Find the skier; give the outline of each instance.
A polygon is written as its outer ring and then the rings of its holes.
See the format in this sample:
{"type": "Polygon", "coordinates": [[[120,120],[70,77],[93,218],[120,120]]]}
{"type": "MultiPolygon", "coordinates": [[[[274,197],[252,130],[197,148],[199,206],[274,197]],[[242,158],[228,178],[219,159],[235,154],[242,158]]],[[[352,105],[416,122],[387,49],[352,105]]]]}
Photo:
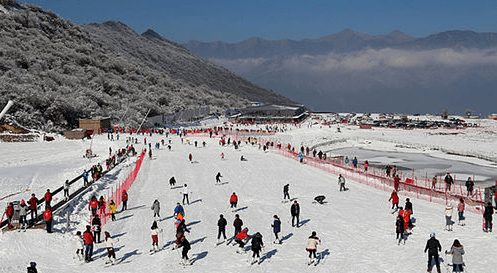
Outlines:
{"type": "Polygon", "coordinates": [[[439,256],[438,252],[442,250],[442,248],[439,242],[435,237],[435,233],[433,231],[430,235],[430,239],[427,242],[424,252],[426,253],[427,249],[428,251],[428,272],[431,272],[432,268],[432,259],[435,259],[437,270],[438,273],[441,273],[440,269],[440,265],[439,256]]]}
{"type": "Polygon", "coordinates": [[[451,173],[447,173],[447,174],[444,179],[444,180],[446,184],[446,191],[450,191],[451,190],[451,186],[454,182],[454,181],[451,175],[449,174],[451,173]]]}
{"type": "Polygon", "coordinates": [[[340,174],[339,173],[338,182],[338,183],[340,187],[340,193],[342,190],[345,191],[345,178],[340,174]]]}
{"type": "Polygon", "coordinates": [[[96,243],[100,243],[101,224],[101,222],[100,218],[98,214],[96,214],[93,219],[92,221],[93,231],[93,237],[96,243]]]}
{"type": "Polygon", "coordinates": [[[46,227],[47,233],[52,233],[52,222],[53,218],[52,216],[52,212],[50,208],[51,207],[48,207],[43,214],[43,217],[46,223],[46,227]]]}
{"type": "Polygon", "coordinates": [[[158,234],[162,232],[162,229],[159,229],[156,221],[154,221],[151,227],[151,232],[150,232],[152,239],[152,247],[151,252],[154,251],[156,252],[159,251],[158,242],[158,234]]]}
{"type": "Polygon", "coordinates": [[[463,272],[463,264],[464,264],[462,255],[466,254],[465,253],[463,246],[460,244],[459,240],[455,239],[451,248],[449,251],[445,251],[445,254],[451,254],[452,256],[453,272],[463,272]]]}
{"type": "Polygon", "coordinates": [[[471,177],[468,177],[468,179],[465,184],[465,185],[467,188],[467,194],[468,196],[472,196],[473,193],[474,181],[471,180],[471,177]]]}
{"type": "Polygon", "coordinates": [[[303,153],[299,153],[298,158],[299,158],[299,162],[302,163],[303,163],[304,158],[302,154],[303,153]]]}
{"type": "Polygon", "coordinates": [[[174,177],[174,176],[170,178],[169,183],[171,188],[173,188],[175,186],[176,182],[175,178],[174,177]]]}
{"type": "Polygon", "coordinates": [[[224,161],[224,155],[225,157],[224,153],[221,153],[221,157],[224,161]]]}
{"type": "Polygon", "coordinates": [[[291,210],[290,208],[292,219],[292,227],[296,226],[295,225],[294,222],[295,218],[297,223],[296,222],[297,229],[299,226],[299,221],[300,207],[297,201],[295,199],[294,204],[291,205],[291,210]]]}
{"type": "Polygon", "coordinates": [[[115,215],[117,208],[117,207],[113,200],[111,200],[109,206],[109,211],[111,215],[111,220],[114,221],[116,220],[115,215]]]}
{"type": "Polygon", "coordinates": [[[216,176],[216,184],[221,184],[220,176],[221,178],[222,176],[219,171],[216,176]]]}
{"type": "Polygon", "coordinates": [[[385,167],[386,175],[388,177],[392,176],[391,175],[392,166],[389,164],[385,167]]]}
{"type": "Polygon", "coordinates": [[[151,208],[154,212],[154,218],[156,217],[160,218],[159,211],[160,213],[160,204],[158,200],[156,199],[153,203],[153,204],[151,208]]]}
{"type": "Polygon", "coordinates": [[[412,203],[411,203],[409,198],[406,198],[405,207],[404,205],[405,211],[409,211],[411,215],[412,213],[413,215],[413,212],[412,203]]]}
{"type": "Polygon", "coordinates": [[[367,159],[363,164],[365,172],[369,171],[368,170],[369,163],[367,159]]]}
{"type": "Polygon", "coordinates": [[[97,204],[98,202],[98,207],[100,215],[104,215],[105,217],[105,204],[106,204],[105,200],[103,196],[101,196],[98,201],[97,204]]]}
{"type": "Polygon", "coordinates": [[[113,244],[118,242],[119,240],[118,238],[114,239],[112,239],[109,232],[107,231],[105,231],[105,240],[106,246],[108,253],[108,261],[105,262],[115,264],[116,260],[115,250],[114,249],[113,244]]]}
{"type": "Polygon", "coordinates": [[[314,230],[311,235],[308,239],[307,247],[306,249],[309,253],[309,260],[308,265],[309,265],[315,262],[316,259],[317,245],[321,243],[320,239],[316,236],[316,232],[314,230]]]}
{"type": "Polygon", "coordinates": [[[182,252],[182,261],[184,265],[188,265],[190,264],[188,256],[188,252],[191,248],[190,244],[184,235],[180,238],[180,242],[178,247],[183,247],[182,252]]]}
{"type": "Polygon", "coordinates": [[[222,214],[220,214],[220,217],[217,224],[218,226],[218,233],[217,240],[218,240],[217,244],[223,243],[225,239],[226,240],[225,228],[227,224],[227,222],[225,218],[224,218],[222,214]],[[219,242],[220,238],[222,233],[224,240],[221,242],[219,242]]]}
{"type": "MultiPolygon", "coordinates": [[[[349,160],[348,156],[346,156],[344,162],[347,166],[349,164],[349,160]]],[[[308,154],[308,153],[307,152],[307,154],[308,154]]]]}
{"type": "Polygon", "coordinates": [[[400,177],[397,175],[395,175],[394,178],[394,190],[397,191],[399,190],[400,182],[400,177]]]}
{"type": "Polygon", "coordinates": [[[234,244],[238,243],[239,247],[238,253],[242,253],[244,252],[244,248],[245,244],[243,241],[244,239],[248,238],[248,227],[246,227],[237,234],[236,235],[234,238],[234,240],[233,244],[234,244]]]}
{"type": "Polygon", "coordinates": [[[274,218],[273,223],[271,226],[275,235],[275,239],[274,243],[277,244],[281,244],[281,242],[278,236],[278,234],[281,230],[281,221],[276,214],[272,217],[274,218]]]}
{"type": "Polygon", "coordinates": [[[259,254],[261,250],[264,245],[262,239],[263,236],[258,232],[253,236],[252,235],[251,245],[251,249],[253,252],[252,259],[253,257],[252,264],[253,264],[257,262],[260,262],[260,254],[259,254]],[[257,259],[256,257],[257,255],[257,259]]]}
{"type": "Polygon", "coordinates": [[[65,200],[69,199],[69,180],[66,180],[63,186],[64,194],[64,198],[65,200]]]}
{"type": "Polygon", "coordinates": [[[152,158],[152,151],[149,147],[149,152],[148,155],[149,153],[149,158],[152,158]]]}
{"type": "Polygon", "coordinates": [[[188,206],[189,204],[188,193],[188,189],[187,184],[184,184],[182,191],[183,195],[183,198],[182,202],[184,206],[185,204],[185,199],[186,199],[188,206]]]}
{"type": "Polygon", "coordinates": [[[487,232],[492,232],[492,218],[494,211],[491,202],[488,202],[485,207],[484,214],[484,218],[485,226],[484,231],[487,232]]]}
{"type": "Polygon", "coordinates": [[[393,191],[388,201],[392,201],[392,208],[393,210],[395,206],[396,209],[400,208],[398,207],[399,199],[399,198],[396,191],[393,191]]]}
{"type": "Polygon", "coordinates": [[[34,225],[36,221],[37,216],[37,205],[38,199],[36,198],[34,192],[31,196],[30,200],[28,201],[29,205],[30,212],[31,218],[31,224],[34,225]]]}
{"type": "Polygon", "coordinates": [[[232,209],[235,208],[235,210],[237,205],[238,199],[238,198],[236,194],[235,193],[234,191],[230,198],[230,204],[232,209]]]}
{"type": "Polygon", "coordinates": [[[28,207],[27,206],[24,200],[21,200],[21,203],[19,209],[19,219],[20,229],[26,229],[27,227],[27,219],[26,221],[28,207]]]}
{"type": "Polygon", "coordinates": [[[396,222],[396,238],[398,241],[398,245],[400,245],[401,241],[404,240],[403,244],[404,243],[405,244],[404,230],[404,221],[403,217],[400,213],[397,215],[396,222]]]}
{"type": "Polygon", "coordinates": [[[459,201],[460,201],[457,207],[458,213],[458,224],[464,226],[465,224],[464,212],[465,208],[465,204],[463,198],[460,198],[459,201]]]}
{"type": "Polygon", "coordinates": [[[7,207],[6,210],[5,214],[7,215],[8,223],[8,228],[13,228],[12,221],[12,220],[14,213],[14,209],[13,204],[14,203],[10,202],[7,207]]]}
{"type": "Polygon", "coordinates": [[[173,217],[177,217],[178,215],[179,214],[183,216],[185,215],[183,207],[181,206],[179,202],[178,201],[177,205],[174,210],[173,217]]]}
{"type": "Polygon", "coordinates": [[[241,233],[241,227],[243,226],[243,222],[240,218],[238,214],[235,214],[235,219],[233,223],[234,229],[234,236],[236,236],[240,231],[241,233]]]}
{"type": "Polygon", "coordinates": [[[433,175],[432,182],[432,189],[434,189],[435,191],[436,187],[437,181],[438,180],[436,174],[434,177],[433,175]]]}
{"type": "Polygon", "coordinates": [[[86,231],[83,233],[83,237],[85,246],[85,262],[89,262],[94,260],[91,258],[93,253],[93,241],[94,241],[93,237],[91,233],[91,228],[88,224],[86,227],[86,231]]]}
{"type": "Polygon", "coordinates": [[[448,203],[445,209],[446,228],[447,231],[452,231],[452,215],[453,207],[451,203],[448,203]]]}
{"type": "Polygon", "coordinates": [[[31,262],[29,267],[27,267],[27,273],[38,273],[37,269],[36,268],[36,262],[31,262]]]}
{"type": "Polygon", "coordinates": [[[128,195],[126,191],[124,190],[123,189],[122,196],[122,211],[126,210],[127,208],[128,195]]]}
{"type": "Polygon", "coordinates": [[[354,169],[355,168],[357,168],[358,161],[356,157],[354,157],[353,161],[352,161],[354,169]]]}
{"type": "Polygon", "coordinates": [[[76,256],[78,257],[80,261],[83,260],[84,256],[84,241],[81,235],[81,232],[79,231],[78,230],[74,236],[75,241],[76,239],[76,248],[77,248],[76,252],[76,256]]]}
{"type": "Polygon", "coordinates": [[[192,155],[190,152],[189,156],[189,160],[191,164],[192,162],[192,155]]]}
{"type": "Polygon", "coordinates": [[[284,197],[283,200],[286,200],[287,196],[290,201],[289,188],[289,184],[285,184],[287,185],[284,185],[283,190],[284,197]]]}
{"type": "Polygon", "coordinates": [[[92,197],[89,203],[89,210],[91,210],[92,216],[95,216],[97,212],[98,206],[98,202],[95,196],[92,196],[92,197]]]}
{"type": "Polygon", "coordinates": [[[50,204],[52,200],[52,194],[51,194],[49,189],[47,189],[47,192],[45,194],[45,209],[52,207],[50,205],[50,204]]]}

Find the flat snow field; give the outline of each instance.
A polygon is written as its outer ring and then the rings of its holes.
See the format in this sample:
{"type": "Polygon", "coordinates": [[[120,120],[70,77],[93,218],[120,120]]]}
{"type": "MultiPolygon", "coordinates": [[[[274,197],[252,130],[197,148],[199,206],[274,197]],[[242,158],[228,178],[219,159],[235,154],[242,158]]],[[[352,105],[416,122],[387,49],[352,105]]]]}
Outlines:
{"type": "MultiPolygon", "coordinates": [[[[104,265],[107,252],[102,242],[94,247],[94,261],[87,264],[72,258],[77,248],[72,235],[78,230],[83,231],[89,218],[88,201],[91,195],[105,195],[111,187],[124,179],[125,175],[133,166],[132,160],[116,169],[81,197],[73,201],[72,206],[63,212],[71,211],[71,229],[66,231],[65,215],[56,215],[53,235],[41,230],[29,230],[25,232],[7,232],[0,235],[0,272],[24,272],[31,261],[38,262],[38,272],[265,272],[426,272],[427,255],[423,251],[430,232],[436,232],[444,251],[450,248],[454,239],[458,238],[464,246],[466,253],[464,257],[468,272],[492,272],[497,264],[492,255],[497,248],[496,234],[482,232],[482,215],[466,213],[466,226],[457,225],[457,212],[452,216],[455,222],[453,232],[445,231],[444,206],[413,199],[415,226],[405,245],[397,245],[395,237],[395,214],[391,214],[389,194],[351,181],[346,182],[347,191],[339,192],[337,178],[325,172],[283,157],[273,152],[264,152],[256,146],[242,144],[240,149],[219,146],[217,138],[189,138],[192,142],[198,139],[199,147],[183,144],[177,136],[172,136],[172,150],[153,148],[153,159],[146,158],[135,182],[129,192],[128,210],[117,214],[117,221],[108,223],[103,229],[119,240],[115,245],[118,264],[111,266],[104,265]],[[149,256],[152,241],[149,233],[153,220],[152,203],[156,198],[161,204],[159,246],[169,245],[176,239],[172,215],[176,202],[181,201],[181,187],[186,183],[190,191],[190,205],[185,205],[185,219],[191,232],[185,235],[192,245],[189,255],[192,265],[185,267],[180,265],[180,250],[167,249],[149,256]],[[217,221],[221,213],[228,221],[227,236],[234,234],[232,224],[235,212],[239,214],[250,234],[262,232],[264,244],[260,264],[250,265],[251,258],[250,243],[246,246],[247,254],[236,254],[237,247],[223,244],[216,247],[217,221]],[[286,183],[290,183],[290,196],[298,201],[301,207],[301,228],[291,227],[290,203],[282,203],[282,188],[286,183]],[[313,230],[323,242],[317,248],[322,258],[317,266],[307,266],[306,242],[313,230]],[[276,213],[282,221],[281,245],[273,244],[272,218],[276,213]],[[238,211],[234,212],[228,208],[230,195],[234,192],[239,196],[238,211]],[[313,204],[313,198],[318,195],[326,195],[325,205],[313,204]],[[176,178],[178,188],[170,189],[168,180],[172,175],[176,178]],[[222,175],[222,185],[215,185],[215,176],[219,170],[222,175]],[[187,159],[190,152],[193,156],[193,164],[187,159]],[[206,148],[201,147],[202,140],[207,142],[206,148]],[[248,161],[239,161],[242,154],[248,161]],[[221,153],[225,153],[225,159],[221,160],[221,153]]],[[[2,173],[9,169],[24,179],[15,180],[11,174],[0,180],[1,194],[6,195],[27,186],[40,197],[47,187],[58,187],[64,179],[73,177],[92,162],[79,160],[89,143],[58,139],[53,143],[0,143],[3,151],[9,151],[13,159],[3,154],[2,173]],[[45,172],[51,173],[46,179],[39,179],[45,172]]],[[[116,148],[125,145],[123,135],[118,143],[107,141],[107,136],[99,136],[93,142],[102,160],[110,145],[116,148]]],[[[441,253],[443,273],[450,258],[441,253]]],[[[154,144],[165,136],[155,135],[146,138],[154,144]]],[[[10,199],[28,198],[31,192],[23,192],[10,199]]],[[[139,150],[144,146],[140,135],[139,150]]],[[[400,192],[402,206],[405,199],[400,192]]]]}

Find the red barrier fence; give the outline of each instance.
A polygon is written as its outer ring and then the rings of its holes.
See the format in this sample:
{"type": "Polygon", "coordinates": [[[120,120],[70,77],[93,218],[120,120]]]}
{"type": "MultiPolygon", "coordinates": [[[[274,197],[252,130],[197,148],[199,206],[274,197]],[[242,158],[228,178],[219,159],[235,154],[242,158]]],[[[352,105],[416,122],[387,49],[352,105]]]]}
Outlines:
{"type": "MultiPolygon", "coordinates": [[[[145,159],[146,152],[144,149],[140,155],[139,155],[134,168],[128,175],[126,179],[123,182],[116,186],[113,186],[112,189],[111,194],[107,193],[105,197],[105,207],[104,211],[98,210],[98,213],[102,224],[102,228],[108,221],[111,217],[109,206],[111,200],[113,200],[117,209],[121,205],[122,201],[122,195],[123,191],[128,192],[129,189],[134,182],[137,176],[142,164],[144,157],[145,159]]],[[[93,217],[90,217],[90,224],[91,222],[93,217]]]]}
{"type": "MultiPolygon", "coordinates": [[[[451,202],[457,203],[461,197],[464,199],[466,204],[466,210],[476,213],[481,213],[484,204],[483,191],[478,187],[474,187],[473,194],[469,195],[463,188],[463,186],[454,184],[449,191],[446,187],[441,175],[437,183],[434,188],[426,175],[423,179],[418,179],[412,171],[412,177],[407,177],[405,172],[401,170],[397,173],[401,179],[398,186],[398,191],[407,197],[421,199],[431,202],[442,204],[447,204],[451,202]]],[[[338,176],[340,174],[346,178],[384,191],[390,192],[394,190],[394,181],[393,177],[388,177],[383,170],[383,166],[377,167],[371,164],[366,172],[360,164],[356,169],[350,164],[346,164],[339,158],[332,158],[322,159],[315,157],[303,155],[306,164],[323,170],[338,176]]],[[[299,153],[287,148],[278,148],[282,145],[274,141],[273,146],[269,145],[272,150],[283,156],[297,160],[299,153]]],[[[249,134],[232,134],[229,132],[224,132],[230,137],[235,140],[248,141],[249,134]]],[[[271,141],[262,137],[268,134],[256,135],[254,139],[257,144],[264,145],[271,141]]]]}

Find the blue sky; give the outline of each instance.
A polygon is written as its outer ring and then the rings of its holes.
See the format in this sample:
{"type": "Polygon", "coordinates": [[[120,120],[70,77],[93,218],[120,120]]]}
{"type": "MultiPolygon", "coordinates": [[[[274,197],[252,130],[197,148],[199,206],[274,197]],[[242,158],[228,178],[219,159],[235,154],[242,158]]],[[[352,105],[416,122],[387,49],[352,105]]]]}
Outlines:
{"type": "Polygon", "coordinates": [[[287,39],[300,40],[306,38],[313,39],[336,33],[346,28],[373,35],[386,34],[394,30],[400,30],[413,37],[422,37],[439,32],[456,29],[480,32],[497,32],[497,1],[461,0],[393,0],[373,1],[361,0],[335,1],[263,0],[182,0],[176,1],[154,0],[21,0],[22,3],[30,3],[52,11],[64,18],[80,24],[112,20],[121,21],[140,33],[150,28],[169,39],[181,43],[191,40],[210,42],[214,41],[237,42],[253,37],[261,37],[268,40],[287,39]]]}

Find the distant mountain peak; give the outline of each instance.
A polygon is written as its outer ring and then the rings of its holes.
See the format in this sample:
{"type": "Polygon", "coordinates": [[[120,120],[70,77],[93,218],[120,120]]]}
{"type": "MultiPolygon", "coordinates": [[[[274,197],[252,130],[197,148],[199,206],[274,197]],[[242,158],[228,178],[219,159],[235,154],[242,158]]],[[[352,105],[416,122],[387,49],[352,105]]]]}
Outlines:
{"type": "Polygon", "coordinates": [[[165,41],[166,39],[164,37],[153,30],[152,29],[148,29],[143,33],[140,35],[148,39],[155,39],[165,41]]]}

